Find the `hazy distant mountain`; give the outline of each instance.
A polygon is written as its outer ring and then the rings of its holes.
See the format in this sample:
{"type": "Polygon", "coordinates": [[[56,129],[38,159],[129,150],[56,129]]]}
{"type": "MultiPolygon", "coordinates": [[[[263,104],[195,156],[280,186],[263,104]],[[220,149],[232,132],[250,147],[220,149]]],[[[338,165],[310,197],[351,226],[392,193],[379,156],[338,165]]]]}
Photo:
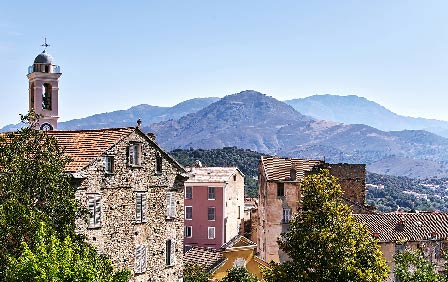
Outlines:
{"type": "Polygon", "coordinates": [[[318,119],[345,123],[350,124],[365,124],[386,131],[407,129],[412,130],[419,129],[426,130],[448,138],[448,122],[432,119],[418,118],[403,116],[396,114],[382,106],[365,98],[353,95],[347,96],[328,95],[316,95],[304,98],[284,101],[303,114],[311,116],[318,119]]]}
{"type": "MultiPolygon", "coordinates": [[[[65,122],[58,123],[58,130],[64,130],[87,129],[92,129],[116,127],[124,127],[136,125],[136,121],[140,118],[145,125],[171,119],[178,119],[183,116],[197,111],[205,107],[218,100],[220,98],[211,97],[209,98],[196,98],[182,102],[172,107],[166,107],[152,106],[144,104],[132,107],[126,110],[120,110],[107,113],[96,114],[85,118],[76,119],[65,122]]],[[[19,128],[20,124],[16,125],[10,125],[3,127],[0,131],[13,131],[19,128]]]]}
{"type": "MultiPolygon", "coordinates": [[[[434,167],[439,167],[443,170],[442,174],[448,175],[448,170],[438,163],[448,161],[448,139],[436,135],[425,131],[411,131],[385,132],[366,125],[359,124],[353,125],[317,120],[301,114],[288,105],[273,98],[254,91],[244,91],[237,94],[227,96],[220,100],[197,112],[186,116],[178,120],[172,120],[150,125],[142,129],[156,133],[158,142],[166,149],[170,150],[178,148],[199,148],[208,149],[232,146],[254,150],[263,153],[295,157],[325,159],[330,162],[345,162],[375,164],[376,172],[382,173],[380,164],[384,160],[389,160],[391,156],[403,158],[425,160],[434,167]]],[[[404,175],[425,177],[431,172],[424,171],[425,175],[415,175],[419,169],[414,169],[404,175]]]]}

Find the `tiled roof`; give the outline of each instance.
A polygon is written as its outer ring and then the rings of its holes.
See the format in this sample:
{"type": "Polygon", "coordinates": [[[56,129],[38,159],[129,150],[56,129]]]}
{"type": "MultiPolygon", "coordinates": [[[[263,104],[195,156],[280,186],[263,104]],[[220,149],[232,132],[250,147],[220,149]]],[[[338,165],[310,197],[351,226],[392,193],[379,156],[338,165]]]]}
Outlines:
{"type": "Polygon", "coordinates": [[[223,257],[221,251],[213,250],[201,247],[194,247],[187,251],[184,255],[184,263],[197,264],[205,267],[208,272],[211,272],[227,260],[223,257]]]}
{"type": "Polygon", "coordinates": [[[272,157],[268,157],[262,156],[261,159],[262,166],[265,172],[266,177],[268,181],[291,181],[291,169],[294,169],[296,172],[296,180],[299,181],[305,176],[305,172],[312,171],[316,167],[321,166],[325,164],[325,162],[320,160],[311,160],[288,158],[272,157]]]}
{"type": "Polygon", "coordinates": [[[380,242],[392,242],[398,240],[405,239],[409,241],[418,241],[427,240],[432,237],[438,239],[448,239],[448,213],[387,213],[385,214],[355,214],[354,217],[359,222],[365,223],[370,232],[375,236],[378,237],[380,242]]]}
{"type": "Polygon", "coordinates": [[[68,172],[77,172],[103,153],[109,148],[134,131],[135,131],[135,127],[129,127],[127,128],[114,128],[91,130],[61,131],[49,131],[48,134],[55,137],[60,145],[65,148],[65,153],[73,160],[64,168],[68,172]]]}
{"type": "Polygon", "coordinates": [[[239,171],[237,167],[187,167],[186,169],[189,174],[189,179],[185,183],[225,183],[229,180],[232,175],[239,171]]]}
{"type": "Polygon", "coordinates": [[[237,235],[234,237],[228,242],[221,246],[221,249],[225,250],[226,249],[237,247],[256,247],[256,243],[255,243],[249,239],[241,235],[237,235]]]}

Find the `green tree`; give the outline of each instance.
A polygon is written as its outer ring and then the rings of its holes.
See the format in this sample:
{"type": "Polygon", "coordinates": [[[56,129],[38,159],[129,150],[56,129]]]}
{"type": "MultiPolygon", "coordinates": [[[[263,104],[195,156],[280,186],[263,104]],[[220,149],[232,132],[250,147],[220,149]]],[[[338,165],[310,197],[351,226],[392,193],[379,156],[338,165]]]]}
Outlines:
{"type": "Polygon", "coordinates": [[[42,223],[36,235],[34,251],[30,249],[27,243],[22,242],[22,255],[17,258],[10,256],[8,266],[6,272],[6,280],[13,282],[27,281],[46,282],[67,281],[90,282],[122,282],[129,281],[131,273],[127,270],[119,271],[114,273],[112,262],[107,258],[98,254],[94,248],[85,243],[74,241],[68,236],[62,241],[53,234],[51,235],[45,231],[46,227],[44,223],[42,223]]]}
{"type": "Polygon", "coordinates": [[[426,259],[423,255],[422,250],[405,250],[405,251],[394,254],[394,259],[396,264],[394,270],[395,277],[397,281],[404,282],[437,282],[444,281],[442,276],[438,274],[433,264],[426,259]]]}
{"type": "Polygon", "coordinates": [[[253,275],[254,274],[249,273],[245,267],[233,267],[226,272],[228,272],[226,277],[221,280],[223,282],[255,282],[259,280],[253,275]]]}
{"type": "Polygon", "coordinates": [[[388,276],[388,268],[377,243],[377,240],[371,237],[366,227],[358,222],[352,217],[350,207],[345,204],[341,198],[342,192],[336,178],[330,175],[328,170],[323,170],[319,173],[310,175],[304,178],[301,183],[302,193],[302,208],[291,221],[289,231],[282,234],[279,246],[292,260],[281,264],[271,263],[269,268],[265,272],[265,280],[270,281],[384,281],[388,276]]]}
{"type": "Polygon", "coordinates": [[[184,277],[184,281],[187,282],[207,282],[210,277],[210,274],[205,270],[203,266],[196,264],[189,264],[187,263],[184,267],[184,273],[183,271],[184,277]]]}
{"type": "MultiPolygon", "coordinates": [[[[22,260],[33,258],[34,265],[44,266],[48,258],[39,256],[40,250],[45,247],[54,248],[57,240],[68,243],[58,247],[62,252],[66,246],[65,254],[76,251],[81,255],[83,261],[90,259],[93,265],[107,265],[107,259],[101,256],[92,255],[94,251],[92,247],[83,242],[83,238],[75,233],[75,220],[80,218],[86,213],[85,209],[81,209],[75,198],[75,189],[71,184],[70,178],[63,170],[70,160],[64,155],[64,150],[57,143],[56,139],[45,132],[34,129],[39,116],[31,112],[27,115],[22,117],[22,121],[26,123],[25,127],[13,133],[0,134],[0,281],[5,281],[7,265],[12,264],[8,269],[8,277],[13,277],[13,271],[21,269],[16,275],[25,275],[25,271],[30,270],[29,275],[34,275],[33,268],[19,268],[26,263],[22,260]],[[52,240],[44,240],[38,236],[42,223],[46,229],[45,235],[52,240]]],[[[48,281],[61,281],[52,276],[53,271],[46,272],[48,281]]],[[[72,264],[72,270],[76,271],[76,264],[72,264]]],[[[25,279],[21,281],[35,281],[25,279]]]]}

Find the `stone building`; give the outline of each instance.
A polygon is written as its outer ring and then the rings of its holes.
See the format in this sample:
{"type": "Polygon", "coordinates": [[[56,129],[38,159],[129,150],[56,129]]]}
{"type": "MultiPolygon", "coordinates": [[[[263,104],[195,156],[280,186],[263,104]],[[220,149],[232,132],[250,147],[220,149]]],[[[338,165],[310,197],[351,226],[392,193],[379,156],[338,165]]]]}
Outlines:
{"type": "Polygon", "coordinates": [[[390,272],[388,281],[396,281],[393,273],[395,266],[393,257],[395,253],[408,249],[421,249],[425,257],[434,264],[439,272],[443,272],[444,268],[445,260],[443,256],[447,248],[448,236],[448,213],[403,213],[372,214],[354,214],[355,219],[359,222],[364,223],[374,237],[378,238],[380,247],[384,257],[387,263],[390,268],[390,272]]]}
{"type": "Polygon", "coordinates": [[[244,208],[244,175],[237,167],[204,167],[197,165],[198,166],[185,168],[189,174],[189,178],[185,183],[185,237],[184,239],[185,251],[192,247],[204,247],[217,249],[234,237],[239,234],[243,222],[244,208]]]}
{"type": "Polygon", "coordinates": [[[133,273],[133,281],[179,281],[183,274],[183,186],[186,179],[185,169],[158,146],[156,142],[137,127],[92,130],[68,131],[49,131],[48,134],[55,137],[60,145],[65,147],[65,152],[73,160],[66,166],[66,172],[72,175],[76,191],[76,197],[90,212],[89,222],[77,221],[78,232],[85,235],[89,243],[97,247],[98,251],[111,257],[113,264],[118,268],[129,268],[133,273]]]}
{"type": "Polygon", "coordinates": [[[288,256],[280,250],[278,245],[277,240],[282,232],[286,232],[289,228],[289,222],[292,216],[299,208],[299,201],[301,196],[300,182],[303,177],[311,173],[317,172],[319,169],[328,168],[331,174],[338,177],[343,193],[343,198],[353,209],[356,213],[368,212],[372,211],[365,205],[365,165],[361,164],[329,164],[319,160],[308,160],[288,158],[270,157],[261,157],[259,164],[259,175],[258,179],[259,197],[257,212],[258,222],[258,230],[252,233],[252,239],[256,240],[261,258],[267,261],[283,262],[288,259],[288,256]]]}

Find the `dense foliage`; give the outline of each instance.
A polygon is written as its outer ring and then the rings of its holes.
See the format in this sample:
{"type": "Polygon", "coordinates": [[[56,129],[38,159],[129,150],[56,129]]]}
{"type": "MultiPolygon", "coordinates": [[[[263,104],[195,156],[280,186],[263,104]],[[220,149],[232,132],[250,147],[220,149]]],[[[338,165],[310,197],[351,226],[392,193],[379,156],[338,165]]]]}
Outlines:
{"type": "Polygon", "coordinates": [[[189,263],[185,264],[183,273],[185,282],[207,282],[210,277],[210,275],[203,266],[196,264],[187,264],[189,263]]]}
{"type": "MultiPolygon", "coordinates": [[[[94,250],[84,243],[81,237],[75,234],[75,220],[80,219],[87,213],[80,208],[75,198],[75,189],[71,184],[69,177],[64,172],[64,167],[70,160],[64,156],[64,151],[57,143],[56,139],[42,131],[33,129],[38,118],[33,112],[21,118],[28,125],[16,132],[0,135],[0,281],[4,281],[7,274],[9,278],[16,277],[34,276],[33,267],[41,266],[49,262],[52,258],[38,255],[43,248],[56,249],[67,254],[77,252],[81,254],[90,254],[94,250]],[[69,242],[65,240],[70,240],[70,244],[65,245],[61,243],[56,247],[56,242],[69,242]],[[45,227],[45,233],[40,232],[43,223],[45,227]],[[30,265],[26,264],[28,260],[32,260],[30,265]]],[[[66,265],[70,271],[76,271],[76,263],[83,263],[87,259],[91,259],[92,264],[98,263],[106,265],[110,262],[104,257],[89,255],[78,261],[66,265]]],[[[54,271],[49,271],[41,281],[63,281],[58,280],[54,271]]],[[[24,281],[34,281],[26,279],[24,281]]]]}
{"type": "Polygon", "coordinates": [[[257,181],[258,175],[258,162],[263,154],[247,149],[239,149],[235,147],[225,147],[222,149],[213,149],[209,150],[199,149],[191,149],[187,150],[177,149],[170,152],[171,155],[180,163],[185,166],[190,166],[194,165],[196,160],[200,160],[203,166],[236,166],[242,171],[245,176],[245,195],[249,197],[257,197],[258,193],[257,181]]]}
{"type": "Polygon", "coordinates": [[[280,247],[292,260],[279,264],[271,263],[269,268],[265,273],[265,280],[270,281],[379,281],[384,281],[388,274],[388,268],[377,243],[377,240],[371,237],[366,227],[358,222],[352,217],[350,207],[343,203],[340,197],[342,191],[335,177],[331,176],[328,170],[323,170],[319,173],[307,176],[301,182],[303,196],[302,201],[302,211],[297,213],[291,222],[289,230],[282,235],[278,243],[280,247]]]}
{"type": "Polygon", "coordinates": [[[225,282],[255,282],[259,280],[253,275],[254,274],[249,273],[245,267],[233,267],[227,271],[227,275],[220,281],[225,282]]]}
{"type": "Polygon", "coordinates": [[[121,271],[114,273],[112,263],[109,259],[98,254],[94,248],[86,244],[73,241],[70,237],[66,237],[62,242],[55,234],[50,235],[45,231],[46,227],[45,224],[41,224],[35,239],[35,246],[32,251],[26,242],[22,242],[22,252],[21,256],[17,258],[10,256],[6,274],[6,280],[12,282],[31,281],[42,282],[55,281],[104,282],[124,282],[129,281],[130,271],[121,271]]]}
{"type": "Polygon", "coordinates": [[[433,264],[424,257],[421,250],[405,250],[405,251],[396,253],[394,256],[395,263],[396,263],[394,271],[395,277],[397,281],[404,282],[438,282],[445,281],[443,276],[439,275],[435,268],[433,264]]]}

